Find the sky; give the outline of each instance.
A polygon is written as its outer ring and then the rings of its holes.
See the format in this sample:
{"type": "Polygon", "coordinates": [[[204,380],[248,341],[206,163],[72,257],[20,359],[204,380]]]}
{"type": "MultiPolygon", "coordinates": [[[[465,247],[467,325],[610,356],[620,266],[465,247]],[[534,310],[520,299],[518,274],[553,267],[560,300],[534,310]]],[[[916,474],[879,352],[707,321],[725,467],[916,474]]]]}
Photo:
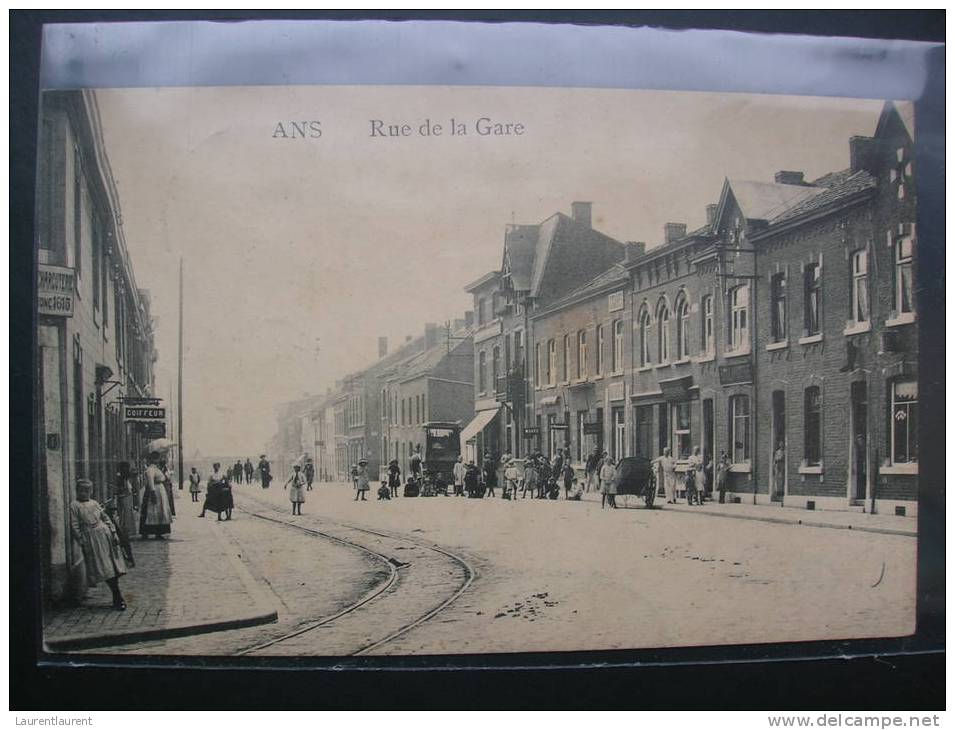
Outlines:
{"type": "Polygon", "coordinates": [[[156,326],[158,395],[166,397],[175,390],[179,259],[184,261],[183,445],[188,454],[258,454],[276,431],[276,408],[285,401],[323,392],[338,378],[375,361],[378,336],[387,336],[392,349],[409,336],[423,334],[425,324],[460,317],[473,303],[462,287],[500,265],[506,224],[540,222],[559,211],[569,215],[572,201],[592,201],[594,228],[620,240],[659,245],[665,222],[686,222],[691,229],[705,223],[705,205],[717,201],[725,178],[771,181],[776,170],[803,170],[808,180],[848,166],[848,137],[873,134],[883,102],[851,99],[651,91],[494,87],[296,87],[119,88],[97,91],[105,145],[119,193],[125,236],[139,287],[150,289],[156,326]],[[511,126],[509,135],[477,134],[481,118],[511,126]],[[309,135],[292,135],[290,122],[299,122],[309,135]],[[464,126],[465,134],[451,135],[451,119],[464,126]],[[399,136],[372,135],[395,126],[399,136]]]}

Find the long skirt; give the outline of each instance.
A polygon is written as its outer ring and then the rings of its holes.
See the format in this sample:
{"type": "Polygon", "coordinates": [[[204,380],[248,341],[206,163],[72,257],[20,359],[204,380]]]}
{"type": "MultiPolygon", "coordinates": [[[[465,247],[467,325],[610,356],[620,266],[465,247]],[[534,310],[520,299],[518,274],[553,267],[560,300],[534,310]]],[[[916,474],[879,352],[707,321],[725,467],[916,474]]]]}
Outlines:
{"type": "Polygon", "coordinates": [[[141,501],[139,531],[142,536],[155,535],[165,535],[171,532],[172,513],[169,505],[167,492],[163,485],[158,485],[153,488],[144,490],[143,497],[141,501]]]}
{"type": "Polygon", "coordinates": [[[90,587],[94,586],[109,579],[118,577],[126,573],[125,561],[109,527],[104,522],[92,527],[83,529],[81,541],[81,546],[84,558],[87,583],[90,587]]]}
{"type": "Polygon", "coordinates": [[[117,496],[116,502],[117,506],[116,520],[118,528],[122,530],[127,537],[137,534],[138,530],[138,525],[134,515],[132,495],[124,495],[122,496],[117,496]]]}
{"type": "Polygon", "coordinates": [[[293,503],[303,503],[306,501],[305,496],[305,487],[301,486],[293,486],[295,485],[289,487],[289,500],[293,503]]]}
{"type": "Polygon", "coordinates": [[[617,492],[616,488],[612,479],[601,479],[601,485],[600,490],[602,494],[609,495],[615,495],[617,492]]]}

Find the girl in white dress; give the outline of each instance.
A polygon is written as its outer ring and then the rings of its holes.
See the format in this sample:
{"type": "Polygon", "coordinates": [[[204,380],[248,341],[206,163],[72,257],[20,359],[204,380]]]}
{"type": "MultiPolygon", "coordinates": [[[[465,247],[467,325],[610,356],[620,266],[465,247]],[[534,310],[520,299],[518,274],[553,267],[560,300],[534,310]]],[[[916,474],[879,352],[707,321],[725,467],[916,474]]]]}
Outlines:
{"type": "Polygon", "coordinates": [[[90,588],[105,581],[112,592],[113,607],[119,610],[126,610],[126,604],[119,588],[119,577],[126,573],[126,565],[120,549],[119,540],[108,517],[99,503],[91,499],[93,483],[86,479],[79,479],[76,484],[76,499],[70,504],[70,527],[72,537],[79,545],[83,553],[87,584],[90,588]]]}
{"type": "Polygon", "coordinates": [[[297,464],[293,466],[294,473],[286,482],[284,487],[289,487],[289,498],[292,505],[292,515],[301,515],[301,506],[305,501],[305,495],[307,480],[301,472],[301,467],[297,464]]]}

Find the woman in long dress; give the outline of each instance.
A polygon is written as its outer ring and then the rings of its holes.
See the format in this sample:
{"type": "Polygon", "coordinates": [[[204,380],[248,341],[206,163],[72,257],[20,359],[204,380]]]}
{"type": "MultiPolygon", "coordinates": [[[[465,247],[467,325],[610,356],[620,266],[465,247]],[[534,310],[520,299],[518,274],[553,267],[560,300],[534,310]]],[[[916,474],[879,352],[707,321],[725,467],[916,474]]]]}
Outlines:
{"type": "Polygon", "coordinates": [[[126,573],[126,566],[120,548],[118,536],[114,532],[108,517],[99,503],[91,499],[93,483],[86,479],[79,479],[76,485],[76,499],[70,504],[70,528],[72,537],[80,546],[84,559],[87,586],[92,587],[102,582],[106,582],[112,594],[113,607],[119,610],[126,610],[126,604],[119,588],[119,577],[126,573]]]}
{"type": "Polygon", "coordinates": [[[367,468],[368,461],[364,460],[361,460],[358,465],[358,469],[355,482],[356,492],[356,496],[355,501],[361,500],[366,502],[366,494],[369,489],[369,478],[367,468]]]}
{"type": "Polygon", "coordinates": [[[217,461],[213,466],[213,470],[208,479],[207,484],[206,497],[199,517],[204,517],[207,510],[217,513],[217,521],[222,521],[222,512],[226,513],[226,520],[231,519],[231,513],[233,505],[231,486],[226,475],[221,469],[221,464],[217,461]]]}
{"type": "Polygon", "coordinates": [[[159,466],[161,456],[156,452],[151,452],[147,458],[147,466],[143,480],[143,491],[140,503],[140,518],[139,533],[144,538],[153,535],[157,539],[162,539],[171,532],[172,512],[168,493],[165,485],[166,476],[159,466]]]}
{"type": "Polygon", "coordinates": [[[114,485],[114,497],[116,509],[116,516],[117,526],[127,538],[137,534],[138,525],[133,512],[139,509],[138,500],[138,491],[132,487],[132,472],[129,462],[123,461],[119,463],[114,485]]]}
{"type": "Polygon", "coordinates": [[[283,488],[289,488],[289,497],[292,507],[292,515],[301,515],[301,506],[305,501],[305,494],[307,481],[301,471],[301,467],[296,463],[293,467],[293,474],[286,482],[283,488]]]}
{"type": "Polygon", "coordinates": [[[616,471],[613,459],[605,453],[603,459],[599,472],[602,498],[602,510],[607,503],[611,509],[617,508],[615,502],[616,488],[614,482],[614,476],[616,471]]]}

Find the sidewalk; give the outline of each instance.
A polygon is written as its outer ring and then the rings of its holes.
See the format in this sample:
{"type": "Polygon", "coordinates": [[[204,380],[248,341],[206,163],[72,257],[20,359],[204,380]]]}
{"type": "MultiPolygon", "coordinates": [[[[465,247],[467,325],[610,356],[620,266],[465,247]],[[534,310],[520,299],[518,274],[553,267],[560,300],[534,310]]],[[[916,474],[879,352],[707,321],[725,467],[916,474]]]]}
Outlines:
{"type": "MultiPolygon", "coordinates": [[[[783,524],[789,524],[909,536],[917,536],[917,522],[916,518],[864,513],[852,511],[820,510],[808,510],[800,508],[761,504],[757,505],[741,503],[736,504],[707,501],[701,506],[696,505],[690,506],[683,502],[668,505],[663,497],[657,497],[653,508],[736,519],[752,520],[783,524]]],[[[623,506],[625,499],[629,499],[631,505],[643,506],[643,498],[618,496],[617,501],[623,506]]],[[[599,491],[583,494],[583,500],[599,502],[601,497],[599,491]]]]}
{"type": "Polygon", "coordinates": [[[277,613],[239,558],[227,535],[230,523],[218,523],[212,512],[203,519],[196,518],[202,506],[191,503],[188,492],[175,491],[177,517],[172,524],[172,534],[163,540],[133,538],[132,547],[136,564],[119,582],[128,606],[127,611],[112,610],[110,590],[104,583],[91,589],[78,607],[48,609],[44,613],[43,635],[46,651],[57,652],[153,640],[268,623],[277,620],[277,613]]]}

